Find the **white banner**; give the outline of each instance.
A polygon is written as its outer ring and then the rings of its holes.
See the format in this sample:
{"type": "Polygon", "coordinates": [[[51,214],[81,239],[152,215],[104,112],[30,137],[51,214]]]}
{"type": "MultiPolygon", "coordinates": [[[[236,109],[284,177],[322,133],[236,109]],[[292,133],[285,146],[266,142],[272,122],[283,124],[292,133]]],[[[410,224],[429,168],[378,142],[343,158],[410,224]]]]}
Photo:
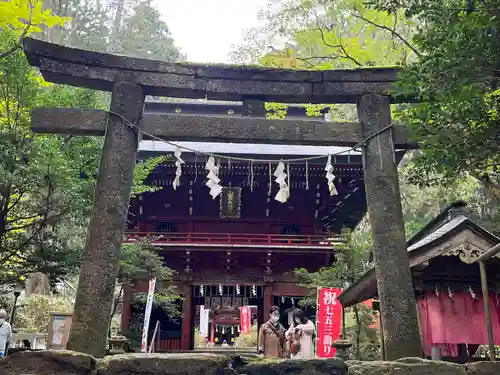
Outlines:
{"type": "Polygon", "coordinates": [[[205,338],[209,337],[208,336],[209,315],[209,309],[205,309],[204,305],[200,306],[200,335],[205,338]]]}
{"type": "Polygon", "coordinates": [[[147,352],[148,343],[147,343],[149,326],[153,300],[154,296],[156,282],[156,278],[154,278],[149,281],[149,286],[146,306],[145,311],[143,330],[142,338],[141,343],[141,352],[147,352]]]}

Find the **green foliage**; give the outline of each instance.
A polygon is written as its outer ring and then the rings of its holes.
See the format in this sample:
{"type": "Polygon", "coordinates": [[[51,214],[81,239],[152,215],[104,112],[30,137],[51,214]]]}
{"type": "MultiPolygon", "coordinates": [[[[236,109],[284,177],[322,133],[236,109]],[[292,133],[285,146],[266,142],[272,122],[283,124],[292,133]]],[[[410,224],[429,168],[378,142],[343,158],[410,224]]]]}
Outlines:
{"type": "MultiPolygon", "coordinates": [[[[153,303],[155,307],[162,308],[170,318],[180,316],[180,312],[176,302],[180,297],[172,284],[173,271],[164,265],[164,259],[158,255],[157,251],[148,241],[144,240],[131,244],[127,244],[122,247],[122,250],[118,275],[118,290],[115,296],[115,301],[113,305],[112,318],[114,317],[122,300],[122,294],[125,285],[133,285],[137,280],[157,278],[157,292],[155,292],[153,303]]],[[[141,304],[145,304],[147,300],[147,293],[135,293],[133,297],[132,303],[141,304]]]]}
{"type": "Polygon", "coordinates": [[[251,331],[248,333],[240,333],[238,337],[236,338],[234,342],[234,346],[238,348],[256,348],[258,344],[258,326],[256,325],[252,325],[251,327],[251,331]]]}
{"type": "Polygon", "coordinates": [[[73,306],[73,302],[59,296],[55,295],[34,294],[24,298],[17,310],[15,317],[15,327],[19,332],[28,333],[47,333],[49,324],[51,319],[52,313],[57,312],[57,313],[72,312],[73,306]]]}
{"type": "Polygon", "coordinates": [[[400,65],[414,57],[415,53],[407,40],[414,27],[401,11],[392,14],[367,7],[362,0],[293,0],[281,1],[274,0],[263,14],[265,26],[249,31],[244,44],[233,53],[233,60],[259,62],[264,65],[291,68],[324,69],[347,68],[363,66],[389,66],[400,65]]]}
{"type": "Polygon", "coordinates": [[[130,284],[140,278],[145,278],[149,279],[156,278],[158,282],[167,282],[172,281],[173,271],[165,266],[163,258],[159,255],[157,250],[146,241],[141,241],[131,244],[127,244],[123,245],[122,250],[118,275],[118,282],[121,283],[130,284]]]}
{"type": "Polygon", "coordinates": [[[499,108],[498,73],[499,46],[498,31],[498,12],[490,10],[500,8],[500,1],[476,2],[477,11],[471,12],[462,11],[465,2],[454,0],[444,1],[411,2],[397,8],[413,15],[420,26],[413,38],[413,43],[421,52],[420,57],[410,64],[401,78],[397,93],[415,97],[420,103],[402,108],[398,115],[400,121],[407,123],[415,138],[420,143],[422,152],[419,158],[415,160],[413,181],[422,185],[441,183],[447,184],[469,174],[480,180],[495,198],[500,198],[499,172],[498,167],[500,159],[499,147],[500,141],[498,130],[500,126],[497,115],[499,108]]]}
{"type": "MultiPolygon", "coordinates": [[[[31,272],[39,271],[52,275],[54,281],[61,275],[71,271],[78,261],[76,254],[66,246],[69,239],[59,235],[57,226],[65,219],[68,224],[89,206],[93,186],[90,181],[80,178],[80,173],[95,163],[98,149],[92,141],[83,137],[61,137],[33,134],[30,130],[30,111],[33,107],[53,104],[56,99],[68,106],[94,107],[98,106],[98,98],[87,91],[47,86],[30,66],[22,53],[16,50],[0,61],[1,68],[0,81],[0,284],[13,283],[31,272]]],[[[5,30],[0,33],[0,51],[17,37],[13,32],[5,30]]]]}
{"type": "Polygon", "coordinates": [[[154,5],[152,0],[105,0],[95,1],[63,0],[43,0],[47,7],[53,9],[57,15],[70,18],[65,27],[61,27],[49,30],[44,30],[38,37],[60,44],[101,52],[105,52],[144,58],[172,61],[182,60],[184,57],[180,51],[175,45],[167,25],[161,19],[161,15],[154,5]]]}
{"type": "Polygon", "coordinates": [[[315,304],[316,291],[318,287],[327,287],[346,288],[351,284],[372,266],[371,257],[371,238],[369,234],[366,230],[357,230],[351,233],[347,228],[343,233],[346,243],[336,245],[334,251],[336,260],[331,266],[323,267],[319,271],[311,273],[305,269],[298,269],[293,272],[298,276],[303,285],[311,290],[311,299],[304,301],[308,304],[315,304]]]}
{"type": "MultiPolygon", "coordinates": [[[[104,96],[93,91],[46,84],[29,64],[21,51],[17,50],[0,60],[0,83],[0,285],[10,284],[20,281],[31,272],[43,272],[51,278],[52,286],[60,278],[75,271],[79,265],[84,245],[85,229],[92,205],[95,183],[103,140],[95,137],[42,135],[32,133],[30,129],[30,112],[33,107],[63,107],[102,108],[105,102],[104,96]]],[[[143,183],[149,174],[165,157],[149,159],[135,168],[133,190],[135,194],[160,189],[153,186],[147,186],[143,183]]],[[[5,30],[0,32],[0,51],[12,44],[17,37],[12,31],[5,30]]]]}
{"type": "Polygon", "coordinates": [[[19,39],[34,32],[39,32],[43,30],[49,30],[57,26],[63,26],[67,18],[59,17],[52,14],[51,10],[44,7],[41,0],[27,0],[23,1],[15,0],[4,0],[0,2],[0,31],[9,31],[14,35],[9,45],[3,45],[0,51],[0,58],[4,58],[20,48],[19,39]]]}

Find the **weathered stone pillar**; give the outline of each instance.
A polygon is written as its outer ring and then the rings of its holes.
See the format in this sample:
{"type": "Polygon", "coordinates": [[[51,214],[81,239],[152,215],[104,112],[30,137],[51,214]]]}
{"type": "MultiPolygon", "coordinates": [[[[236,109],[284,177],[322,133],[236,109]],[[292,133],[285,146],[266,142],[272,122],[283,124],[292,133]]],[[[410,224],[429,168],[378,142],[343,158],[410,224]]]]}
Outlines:
{"type": "MultiPolygon", "coordinates": [[[[67,349],[90,354],[96,357],[103,357],[105,353],[108,329],[121,251],[122,240],[128,209],[138,142],[138,131],[126,125],[117,115],[109,115],[96,188],[94,205],[89,226],[85,254],[80,273],[78,288],[74,309],[71,330],[67,349]]],[[[133,84],[117,81],[112,92],[111,111],[120,114],[137,125],[144,107],[144,94],[142,88],[133,84]]]]}
{"type": "MultiPolygon", "coordinates": [[[[404,357],[418,357],[422,355],[422,349],[417,316],[417,312],[407,251],[396,161],[392,134],[392,130],[388,129],[367,142],[363,149],[364,176],[368,210],[374,245],[374,254],[378,291],[381,307],[381,315],[387,360],[393,360],[404,357]]],[[[365,94],[358,100],[358,116],[363,128],[364,136],[366,137],[388,126],[391,122],[389,97],[377,94],[365,94]]]]}

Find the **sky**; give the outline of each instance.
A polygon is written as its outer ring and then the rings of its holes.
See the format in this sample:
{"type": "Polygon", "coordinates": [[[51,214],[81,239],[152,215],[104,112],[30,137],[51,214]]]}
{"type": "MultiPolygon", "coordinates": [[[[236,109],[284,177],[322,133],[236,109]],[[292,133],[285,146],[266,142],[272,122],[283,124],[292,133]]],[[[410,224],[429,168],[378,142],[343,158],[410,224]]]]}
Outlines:
{"type": "Polygon", "coordinates": [[[229,54],[232,50],[232,45],[240,44],[243,40],[244,30],[258,25],[258,11],[267,4],[269,0],[155,0],[156,5],[162,14],[162,18],[167,24],[177,45],[187,56],[187,61],[200,62],[227,63],[231,62],[229,54]]]}

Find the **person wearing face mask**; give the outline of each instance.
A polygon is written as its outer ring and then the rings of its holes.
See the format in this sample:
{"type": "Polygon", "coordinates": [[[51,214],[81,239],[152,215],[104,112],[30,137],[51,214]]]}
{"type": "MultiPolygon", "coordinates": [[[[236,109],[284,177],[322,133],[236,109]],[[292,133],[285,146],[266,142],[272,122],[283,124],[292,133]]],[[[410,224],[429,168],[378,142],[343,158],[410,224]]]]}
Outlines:
{"type": "Polygon", "coordinates": [[[310,359],[314,358],[314,347],[313,342],[315,335],[315,326],[310,320],[305,317],[304,311],[297,309],[293,311],[293,323],[287,331],[286,334],[286,338],[290,344],[291,359],[310,359]]]}
{"type": "Polygon", "coordinates": [[[10,324],[7,321],[6,323],[7,313],[5,309],[0,309],[0,358],[5,357],[7,353],[8,347],[8,345],[11,339],[12,331],[10,324]]]}
{"type": "Polygon", "coordinates": [[[272,358],[285,358],[285,328],[279,323],[280,314],[278,306],[274,306],[270,309],[269,316],[269,320],[261,326],[258,339],[258,348],[259,354],[272,358]]]}

